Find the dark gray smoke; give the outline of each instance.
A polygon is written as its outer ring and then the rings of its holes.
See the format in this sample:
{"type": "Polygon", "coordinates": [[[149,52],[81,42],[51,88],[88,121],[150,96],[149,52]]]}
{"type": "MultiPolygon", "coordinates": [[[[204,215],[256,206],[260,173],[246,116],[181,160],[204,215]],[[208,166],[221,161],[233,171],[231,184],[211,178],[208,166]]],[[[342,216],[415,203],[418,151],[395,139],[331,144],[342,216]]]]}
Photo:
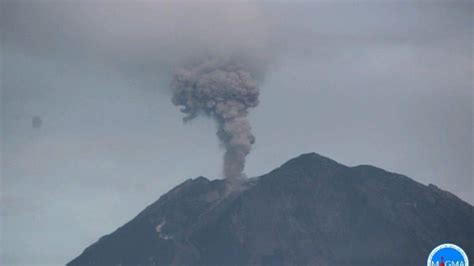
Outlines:
{"type": "Polygon", "coordinates": [[[255,141],[255,137],[251,132],[251,127],[247,117],[248,109],[258,105],[259,89],[256,81],[252,75],[242,67],[228,60],[213,59],[189,68],[182,68],[176,71],[171,85],[174,94],[172,100],[173,104],[182,107],[181,111],[186,114],[184,121],[188,121],[201,114],[211,117],[217,122],[217,135],[222,145],[225,149],[223,172],[225,178],[242,178],[245,165],[245,159],[255,141]]]}

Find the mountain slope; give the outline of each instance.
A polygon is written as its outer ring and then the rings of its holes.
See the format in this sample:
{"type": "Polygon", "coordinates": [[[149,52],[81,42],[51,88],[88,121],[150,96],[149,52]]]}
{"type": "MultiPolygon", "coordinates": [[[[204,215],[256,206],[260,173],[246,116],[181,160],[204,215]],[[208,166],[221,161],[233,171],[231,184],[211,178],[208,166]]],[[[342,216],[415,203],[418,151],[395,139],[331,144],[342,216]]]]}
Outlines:
{"type": "Polygon", "coordinates": [[[250,179],[229,193],[225,180],[210,181],[203,177],[188,180],[161,197],[128,223],[89,247],[68,265],[264,265],[424,265],[431,249],[442,243],[455,243],[464,248],[470,258],[474,253],[474,208],[448,192],[443,191],[432,185],[424,186],[404,176],[370,166],[348,167],[314,153],[302,155],[289,161],[266,175],[250,179]]]}

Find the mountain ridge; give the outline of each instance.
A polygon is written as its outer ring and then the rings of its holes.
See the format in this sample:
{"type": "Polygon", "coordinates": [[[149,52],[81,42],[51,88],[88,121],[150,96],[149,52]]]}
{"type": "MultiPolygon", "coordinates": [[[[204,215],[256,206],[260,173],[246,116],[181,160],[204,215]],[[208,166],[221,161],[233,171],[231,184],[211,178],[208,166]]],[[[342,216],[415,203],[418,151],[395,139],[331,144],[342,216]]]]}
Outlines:
{"type": "Polygon", "coordinates": [[[419,265],[424,262],[432,248],[445,242],[454,242],[464,247],[469,256],[473,254],[474,208],[450,193],[431,185],[426,186],[403,175],[392,173],[370,165],[346,166],[316,153],[307,153],[292,159],[266,174],[249,179],[245,182],[230,183],[223,180],[210,180],[202,176],[184,181],[147,207],[129,222],[112,233],[101,238],[68,264],[72,265],[401,265],[419,265]],[[394,250],[399,251],[399,255],[394,254],[394,250]]]}

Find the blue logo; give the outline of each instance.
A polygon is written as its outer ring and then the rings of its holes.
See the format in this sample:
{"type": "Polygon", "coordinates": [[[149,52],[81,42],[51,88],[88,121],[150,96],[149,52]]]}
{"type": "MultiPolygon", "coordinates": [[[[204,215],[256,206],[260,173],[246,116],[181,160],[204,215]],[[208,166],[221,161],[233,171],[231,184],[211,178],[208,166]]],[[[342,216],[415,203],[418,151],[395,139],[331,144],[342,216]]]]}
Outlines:
{"type": "Polygon", "coordinates": [[[452,244],[442,244],[434,249],[430,254],[427,261],[427,266],[469,266],[469,261],[467,256],[463,249],[456,245],[452,244]]]}

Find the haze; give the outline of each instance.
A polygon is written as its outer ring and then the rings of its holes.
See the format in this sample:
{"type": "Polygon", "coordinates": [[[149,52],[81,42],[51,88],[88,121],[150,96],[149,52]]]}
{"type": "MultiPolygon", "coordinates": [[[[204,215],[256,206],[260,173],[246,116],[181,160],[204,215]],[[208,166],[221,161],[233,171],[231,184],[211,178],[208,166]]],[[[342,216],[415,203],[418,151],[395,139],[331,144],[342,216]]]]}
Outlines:
{"type": "Polygon", "coordinates": [[[202,175],[212,179],[221,177],[222,150],[215,135],[215,125],[211,119],[198,118],[185,125],[178,109],[171,103],[170,74],[175,68],[204,57],[238,55],[247,58],[257,70],[261,93],[259,106],[251,110],[249,117],[256,142],[247,158],[245,173],[251,177],[266,173],[294,156],[313,151],[348,165],[369,164],[406,175],[424,184],[434,184],[473,204],[472,67],[472,3],[455,1],[443,3],[421,2],[360,2],[274,3],[269,2],[227,3],[99,2],[42,2],[2,1],[0,5],[1,53],[1,228],[0,263],[7,265],[64,265],[101,236],[115,230],[164,193],[186,179],[202,175]]]}

